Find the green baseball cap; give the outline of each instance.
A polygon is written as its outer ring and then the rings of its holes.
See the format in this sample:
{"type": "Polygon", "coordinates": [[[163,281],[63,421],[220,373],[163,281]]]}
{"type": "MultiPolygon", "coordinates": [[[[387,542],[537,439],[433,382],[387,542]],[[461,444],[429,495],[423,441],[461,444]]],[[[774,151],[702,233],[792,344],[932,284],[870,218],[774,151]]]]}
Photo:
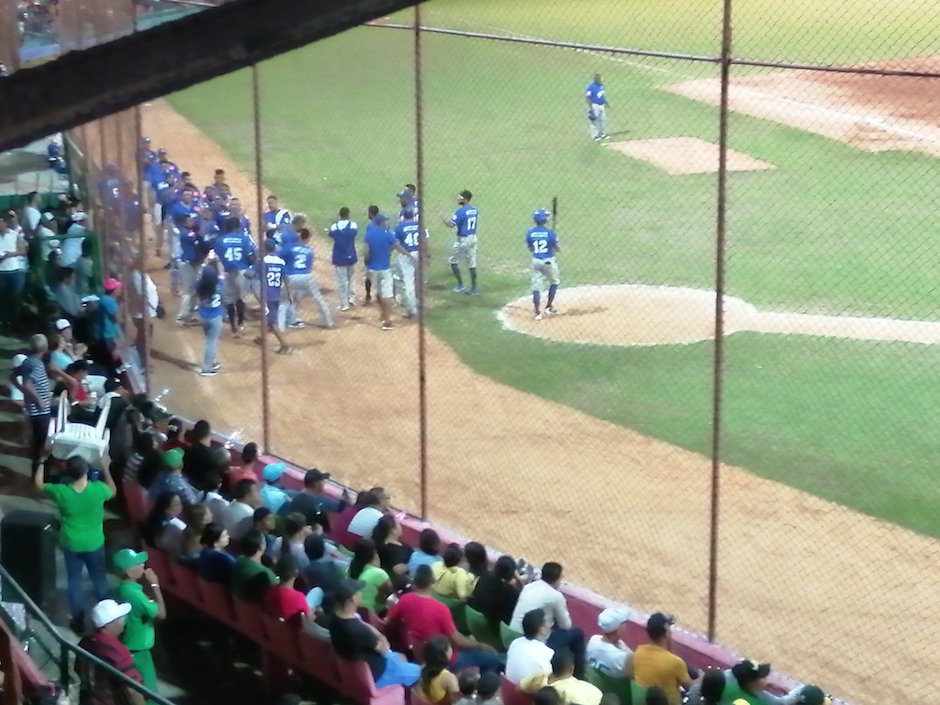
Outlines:
{"type": "Polygon", "coordinates": [[[174,448],[164,453],[164,460],[167,467],[171,469],[175,469],[181,467],[183,462],[184,452],[181,448],[174,448]]]}
{"type": "Polygon", "coordinates": [[[120,573],[124,573],[130,568],[136,565],[142,565],[148,560],[148,556],[147,552],[138,552],[128,547],[117,552],[112,559],[112,563],[116,571],[120,573]]]}

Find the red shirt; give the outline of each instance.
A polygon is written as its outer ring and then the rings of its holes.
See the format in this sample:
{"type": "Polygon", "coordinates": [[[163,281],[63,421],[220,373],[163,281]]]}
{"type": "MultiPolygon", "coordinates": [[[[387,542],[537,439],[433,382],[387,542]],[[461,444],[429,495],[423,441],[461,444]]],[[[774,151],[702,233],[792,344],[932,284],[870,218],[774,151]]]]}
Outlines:
{"type": "Polygon", "coordinates": [[[239,466],[235,466],[230,468],[227,474],[227,483],[230,488],[234,488],[237,483],[243,479],[247,479],[258,482],[259,478],[257,474],[254,470],[246,469],[239,466]]]}
{"type": "Polygon", "coordinates": [[[288,621],[300,614],[308,614],[310,610],[304,594],[292,587],[272,586],[265,593],[263,604],[265,611],[273,617],[288,621]]]}
{"type": "Polygon", "coordinates": [[[434,599],[413,593],[405,593],[389,611],[388,616],[388,621],[400,620],[411,635],[423,642],[437,635],[449,636],[457,631],[452,615],[448,607],[434,599]]]}
{"type": "MultiPolygon", "coordinates": [[[[83,700],[91,705],[119,705],[127,700],[124,693],[125,685],[119,682],[108,673],[86,661],[80,660],[76,665],[81,677],[83,700]]],[[[79,642],[80,646],[127,676],[142,684],[143,680],[132,659],[131,651],[112,634],[98,630],[86,636],[79,642]]]]}

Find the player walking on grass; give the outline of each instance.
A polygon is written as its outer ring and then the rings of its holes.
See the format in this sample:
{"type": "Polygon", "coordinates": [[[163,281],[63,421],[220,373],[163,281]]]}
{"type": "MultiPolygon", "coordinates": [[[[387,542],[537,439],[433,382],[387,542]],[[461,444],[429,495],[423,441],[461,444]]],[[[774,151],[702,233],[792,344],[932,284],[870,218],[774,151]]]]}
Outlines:
{"type": "Polygon", "coordinates": [[[381,330],[392,330],[394,327],[391,321],[391,305],[393,298],[393,287],[391,267],[391,253],[394,249],[402,256],[409,256],[408,252],[398,241],[395,235],[387,227],[388,217],[382,213],[378,213],[367,227],[364,241],[367,249],[366,261],[369,275],[374,287],[381,314],[381,330]]]}
{"type": "Polygon", "coordinates": [[[606,132],[607,124],[606,112],[608,105],[605,88],[603,85],[600,73],[594,75],[594,81],[588,85],[585,93],[588,110],[588,116],[592,138],[597,141],[609,138],[606,132]]]}
{"type": "Polygon", "coordinates": [[[403,285],[402,303],[406,310],[404,318],[409,319],[414,317],[417,313],[417,298],[416,291],[420,288],[417,284],[418,258],[422,256],[422,238],[420,234],[420,226],[412,209],[407,206],[402,209],[401,216],[402,220],[396,227],[394,233],[400,245],[406,250],[408,254],[400,254],[397,261],[403,285]]]}
{"type": "Polygon", "coordinates": [[[335,269],[337,292],[339,299],[339,310],[343,312],[348,311],[350,307],[355,306],[355,288],[354,284],[355,266],[358,260],[354,243],[358,233],[358,227],[356,223],[350,220],[350,212],[348,207],[341,207],[339,211],[339,220],[333,223],[328,230],[328,234],[333,240],[333,245],[331,261],[335,269]]]}
{"type": "MultiPolygon", "coordinates": [[[[283,259],[276,254],[277,244],[272,238],[265,241],[266,254],[263,259],[264,280],[262,284],[265,295],[265,309],[266,321],[269,331],[273,333],[279,344],[279,348],[275,351],[280,354],[290,353],[290,348],[283,335],[283,330],[279,325],[279,311],[281,303],[281,293],[282,285],[287,285],[287,293],[290,297],[289,284],[285,276],[286,264],[283,259]]],[[[257,342],[261,342],[260,337],[257,342]]]]}
{"type": "Polygon", "coordinates": [[[449,260],[452,271],[457,281],[457,285],[452,291],[469,295],[477,295],[477,264],[476,255],[477,243],[478,209],[471,204],[472,194],[469,190],[463,190],[458,195],[458,208],[450,218],[442,217],[444,224],[456,230],[456,237],[449,260]],[[460,261],[466,262],[471,277],[471,286],[468,290],[464,285],[459,266],[460,261]]]}
{"type": "MultiPolygon", "coordinates": [[[[297,308],[304,296],[311,296],[317,304],[325,327],[332,328],[334,324],[328,305],[321,292],[313,272],[314,252],[310,244],[310,231],[305,227],[299,227],[299,242],[280,251],[280,257],[286,261],[290,296],[288,304],[280,309],[279,326],[283,330],[285,325],[295,328],[305,328],[305,323],[297,318],[297,308]]],[[[299,214],[293,222],[304,224],[307,219],[299,214]]]]}
{"type": "Polygon", "coordinates": [[[223,302],[228,312],[229,321],[233,335],[238,336],[243,329],[245,316],[245,308],[244,297],[247,289],[246,272],[250,267],[250,263],[256,252],[255,244],[248,233],[242,227],[239,218],[233,214],[228,217],[223,224],[224,232],[214,243],[214,251],[222,263],[225,274],[223,294],[223,302]]]}
{"type": "Polygon", "coordinates": [[[525,238],[527,246],[532,255],[531,274],[532,297],[535,314],[535,320],[542,320],[540,306],[541,292],[547,285],[548,291],[548,298],[545,313],[549,315],[557,313],[553,305],[557,289],[560,282],[558,268],[555,257],[556,252],[560,251],[559,243],[555,232],[546,226],[551,215],[550,211],[543,209],[538,209],[533,212],[534,227],[528,230],[525,238]]]}

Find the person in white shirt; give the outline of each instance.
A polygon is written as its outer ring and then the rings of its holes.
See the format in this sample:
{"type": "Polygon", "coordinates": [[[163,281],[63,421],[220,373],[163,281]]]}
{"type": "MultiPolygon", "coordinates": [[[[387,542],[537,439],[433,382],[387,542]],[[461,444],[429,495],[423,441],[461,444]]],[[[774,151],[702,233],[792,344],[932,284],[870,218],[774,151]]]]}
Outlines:
{"type": "Polygon", "coordinates": [[[85,239],[87,215],[84,212],[80,211],[75,213],[71,217],[73,222],[68,228],[66,234],[68,236],[61,241],[61,248],[60,266],[74,266],[82,255],[82,244],[85,239]]]}
{"type": "Polygon", "coordinates": [[[13,325],[18,324],[22,308],[21,304],[23,292],[25,288],[28,268],[26,255],[27,245],[25,237],[14,212],[9,210],[2,215],[0,223],[0,300],[3,304],[0,308],[0,324],[13,325]]]}
{"type": "Polygon", "coordinates": [[[551,660],[555,651],[544,643],[551,631],[547,623],[545,610],[538,608],[525,613],[522,620],[522,629],[523,637],[512,641],[507,651],[505,677],[511,682],[517,685],[524,679],[536,673],[551,671],[551,660]]]}
{"type": "Polygon", "coordinates": [[[559,590],[562,580],[563,567],[558,563],[549,561],[542,566],[541,579],[525,585],[521,591],[509,626],[516,631],[521,631],[523,616],[530,611],[541,607],[545,612],[547,624],[552,631],[545,643],[554,650],[569,648],[575,657],[575,678],[584,679],[586,661],[584,633],[580,628],[573,627],[567,606],[565,597],[559,590]]]}
{"type": "Polygon", "coordinates": [[[26,195],[26,203],[23,209],[22,223],[24,232],[27,237],[31,238],[37,234],[39,229],[41,214],[39,207],[41,200],[39,193],[34,191],[26,195]]]}
{"type": "Polygon", "coordinates": [[[37,232],[37,236],[40,242],[40,247],[42,258],[45,261],[51,251],[58,249],[59,245],[58,236],[58,227],[53,213],[46,212],[41,215],[37,232]]]}
{"type": "Polygon", "coordinates": [[[616,678],[626,678],[626,663],[632,652],[619,637],[619,630],[629,617],[629,610],[618,608],[607,608],[601,612],[598,618],[598,626],[602,630],[602,634],[593,635],[588,642],[586,649],[586,655],[589,665],[600,673],[616,678]]]}
{"type": "MultiPolygon", "coordinates": [[[[9,399],[22,409],[25,409],[25,405],[23,392],[15,385],[10,385],[9,399]]],[[[26,354],[17,354],[12,359],[12,370],[16,370],[20,368],[26,360],[26,354]]],[[[16,381],[22,384],[22,375],[16,375],[16,381]]]]}
{"type": "Polygon", "coordinates": [[[233,492],[234,499],[228,506],[225,516],[225,526],[233,540],[239,541],[250,529],[254,528],[254,510],[261,506],[261,501],[258,483],[249,479],[244,479],[236,483],[233,492]]]}
{"type": "Polygon", "coordinates": [[[382,487],[374,487],[368,491],[368,498],[365,505],[352,519],[347,529],[348,533],[361,537],[371,537],[374,528],[387,511],[390,505],[390,495],[382,487]]]}

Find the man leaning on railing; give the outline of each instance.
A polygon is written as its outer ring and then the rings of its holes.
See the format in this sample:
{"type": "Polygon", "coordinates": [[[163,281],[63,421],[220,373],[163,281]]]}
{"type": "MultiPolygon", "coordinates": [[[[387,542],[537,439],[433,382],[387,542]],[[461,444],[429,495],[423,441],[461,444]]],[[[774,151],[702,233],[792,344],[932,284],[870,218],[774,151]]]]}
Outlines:
{"type": "MultiPolygon", "coordinates": [[[[132,609],[129,604],[108,599],[100,602],[92,609],[91,616],[95,629],[79,642],[79,646],[125,675],[142,684],[142,677],[135,665],[130,651],[119,639],[125,627],[125,619],[132,609]]],[[[104,669],[80,658],[77,665],[82,685],[80,704],[85,705],[144,705],[145,700],[142,695],[104,669]]]]}

